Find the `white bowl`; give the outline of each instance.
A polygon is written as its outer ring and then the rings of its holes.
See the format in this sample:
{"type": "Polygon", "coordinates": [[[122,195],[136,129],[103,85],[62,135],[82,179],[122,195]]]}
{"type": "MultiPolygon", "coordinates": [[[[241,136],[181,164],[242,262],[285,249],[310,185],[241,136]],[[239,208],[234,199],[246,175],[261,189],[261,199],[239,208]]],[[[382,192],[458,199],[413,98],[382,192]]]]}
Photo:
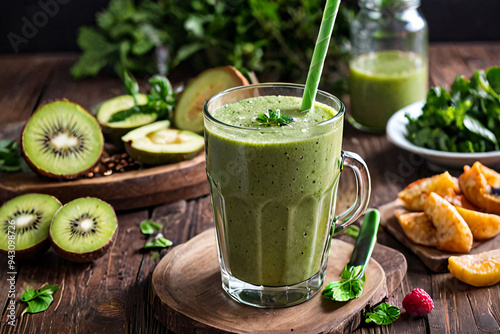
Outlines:
{"type": "Polygon", "coordinates": [[[408,121],[404,114],[409,114],[413,119],[422,114],[422,108],[425,102],[419,101],[408,106],[396,112],[389,120],[386,127],[386,132],[388,140],[397,146],[405,150],[419,155],[425,158],[430,163],[430,167],[434,169],[442,169],[442,167],[449,168],[462,169],[464,165],[471,165],[478,160],[483,164],[489,167],[498,167],[500,164],[500,151],[495,151],[480,153],[467,153],[447,152],[423,148],[415,145],[406,139],[407,130],[406,127],[408,121]]]}

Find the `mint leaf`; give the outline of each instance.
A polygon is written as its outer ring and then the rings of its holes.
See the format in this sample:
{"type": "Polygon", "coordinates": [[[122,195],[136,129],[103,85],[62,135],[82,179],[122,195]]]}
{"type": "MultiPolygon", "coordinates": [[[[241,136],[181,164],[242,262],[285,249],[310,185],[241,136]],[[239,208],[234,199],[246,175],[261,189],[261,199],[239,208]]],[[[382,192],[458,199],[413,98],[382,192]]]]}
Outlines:
{"type": "Polygon", "coordinates": [[[142,233],[146,235],[150,235],[161,230],[162,226],[162,225],[150,220],[145,220],[140,223],[140,228],[142,233]]]}
{"type": "Polygon", "coordinates": [[[341,302],[346,301],[360,297],[363,291],[364,284],[365,278],[363,274],[364,272],[364,266],[354,266],[346,265],[341,275],[341,281],[330,282],[322,292],[323,296],[330,299],[341,302]]]}
{"type": "Polygon", "coordinates": [[[154,239],[149,241],[145,244],[143,248],[145,249],[154,248],[165,248],[170,246],[173,245],[172,241],[168,240],[169,239],[164,238],[163,234],[159,233],[154,239]]]}
{"type": "Polygon", "coordinates": [[[27,287],[24,292],[20,300],[28,303],[28,307],[22,313],[38,313],[44,311],[49,307],[53,300],[53,296],[58,290],[58,285],[46,285],[38,290],[27,287]]]}
{"type": "Polygon", "coordinates": [[[263,114],[259,115],[256,119],[259,123],[269,125],[276,125],[281,126],[286,125],[292,122],[293,122],[293,118],[289,116],[285,115],[282,115],[279,109],[267,109],[267,111],[263,114]]]}
{"type": "Polygon", "coordinates": [[[391,324],[396,320],[397,320],[401,312],[399,308],[391,305],[387,303],[383,303],[374,308],[374,312],[366,312],[366,323],[373,322],[378,325],[387,325],[391,324]]]}
{"type": "Polygon", "coordinates": [[[354,238],[358,238],[360,229],[359,228],[359,227],[352,225],[350,225],[345,229],[344,234],[348,235],[354,238]]]}

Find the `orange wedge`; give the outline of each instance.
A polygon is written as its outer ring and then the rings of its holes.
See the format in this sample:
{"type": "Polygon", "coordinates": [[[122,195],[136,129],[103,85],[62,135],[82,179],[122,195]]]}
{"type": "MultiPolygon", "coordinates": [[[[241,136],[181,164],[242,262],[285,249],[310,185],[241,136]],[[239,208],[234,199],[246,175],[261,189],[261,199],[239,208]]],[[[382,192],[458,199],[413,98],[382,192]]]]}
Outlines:
{"type": "Polygon", "coordinates": [[[469,227],[475,240],[484,240],[492,238],[500,233],[500,216],[493,214],[489,214],[471,210],[455,206],[458,212],[462,217],[469,227]]]}
{"type": "Polygon", "coordinates": [[[423,211],[425,202],[430,193],[434,192],[443,197],[447,196],[452,197],[456,194],[460,193],[460,190],[458,186],[458,180],[450,175],[448,171],[443,173],[426,178],[420,179],[410,184],[397,195],[406,205],[411,211],[423,211]]]}
{"type": "Polygon", "coordinates": [[[500,249],[490,251],[472,255],[456,256],[451,256],[448,261],[448,268],[451,274],[458,279],[466,283],[477,287],[490,286],[500,282],[500,249]]]}

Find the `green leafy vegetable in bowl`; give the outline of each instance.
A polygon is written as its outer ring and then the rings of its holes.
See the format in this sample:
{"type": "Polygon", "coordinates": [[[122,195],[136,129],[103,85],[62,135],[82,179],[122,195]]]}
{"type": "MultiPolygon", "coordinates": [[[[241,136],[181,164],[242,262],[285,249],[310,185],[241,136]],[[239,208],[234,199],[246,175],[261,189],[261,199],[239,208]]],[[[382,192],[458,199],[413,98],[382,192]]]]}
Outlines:
{"type": "Polygon", "coordinates": [[[476,71],[471,78],[467,79],[463,76],[457,76],[449,92],[440,86],[432,87],[429,92],[421,115],[415,119],[406,114],[408,121],[406,138],[415,145],[430,149],[451,152],[486,152],[499,150],[500,132],[500,67],[494,67],[485,70],[476,71]]]}

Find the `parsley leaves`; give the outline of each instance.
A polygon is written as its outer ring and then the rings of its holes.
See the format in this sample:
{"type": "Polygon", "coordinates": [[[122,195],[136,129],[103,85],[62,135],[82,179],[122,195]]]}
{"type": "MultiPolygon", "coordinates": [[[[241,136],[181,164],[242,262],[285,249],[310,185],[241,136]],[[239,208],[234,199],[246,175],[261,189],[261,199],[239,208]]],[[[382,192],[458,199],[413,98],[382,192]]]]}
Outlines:
{"type": "Polygon", "coordinates": [[[267,109],[267,111],[256,118],[257,121],[262,124],[271,125],[283,126],[293,122],[293,118],[289,116],[285,115],[282,115],[279,109],[267,109]]]}
{"type": "Polygon", "coordinates": [[[58,290],[58,285],[46,285],[38,290],[27,287],[24,292],[20,300],[28,303],[28,307],[22,313],[38,313],[46,310],[50,305],[53,301],[53,296],[58,290]]]}
{"type": "Polygon", "coordinates": [[[366,312],[366,323],[373,322],[378,325],[387,325],[391,324],[396,320],[397,320],[401,312],[399,308],[391,305],[387,303],[383,303],[374,308],[374,312],[366,312]]]}
{"type": "Polygon", "coordinates": [[[364,272],[364,265],[356,266],[346,265],[341,275],[341,281],[330,282],[323,291],[322,294],[326,297],[335,301],[343,302],[360,297],[362,293],[365,279],[364,272]]]}
{"type": "Polygon", "coordinates": [[[143,105],[138,105],[137,96],[139,93],[139,86],[137,82],[128,72],[124,72],[124,82],[129,94],[133,97],[135,105],[132,108],[120,111],[112,115],[108,121],[110,123],[122,121],[136,114],[157,114],[157,120],[168,119],[176,103],[176,96],[170,81],[165,76],[157,75],[148,80],[151,86],[151,91],[148,97],[148,102],[143,105]]]}
{"type": "MultiPolygon", "coordinates": [[[[162,233],[158,233],[155,237],[148,240],[143,247],[143,249],[158,248],[164,248],[172,246],[173,242],[165,238],[162,233]]],[[[157,232],[161,231],[163,225],[162,225],[150,220],[146,220],[141,222],[140,227],[141,232],[145,235],[152,235],[157,232]]]]}

